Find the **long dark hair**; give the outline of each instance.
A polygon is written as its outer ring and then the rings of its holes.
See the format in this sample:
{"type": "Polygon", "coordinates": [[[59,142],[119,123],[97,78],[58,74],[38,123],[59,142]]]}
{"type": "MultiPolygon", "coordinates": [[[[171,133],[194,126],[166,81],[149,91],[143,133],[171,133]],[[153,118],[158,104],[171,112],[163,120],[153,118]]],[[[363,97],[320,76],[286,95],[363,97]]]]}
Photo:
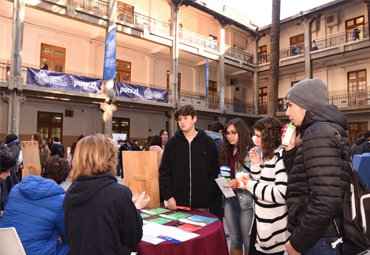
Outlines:
{"type": "Polygon", "coordinates": [[[18,136],[15,134],[11,133],[11,134],[6,135],[5,140],[5,144],[8,144],[17,139],[18,139],[18,136]]]}
{"type": "Polygon", "coordinates": [[[37,141],[38,141],[39,147],[39,148],[40,153],[42,149],[45,149],[49,151],[49,149],[42,136],[40,133],[37,132],[33,134],[34,140],[37,141]]]}
{"type": "Polygon", "coordinates": [[[281,122],[277,119],[272,117],[266,117],[264,118],[259,120],[255,123],[254,128],[260,132],[261,132],[262,153],[264,161],[265,160],[269,160],[273,158],[274,156],[274,152],[281,144],[281,130],[282,126],[281,122]]]}
{"type": "Polygon", "coordinates": [[[149,149],[151,146],[155,146],[156,145],[162,148],[162,137],[159,135],[153,135],[149,142],[145,145],[144,149],[145,151],[149,151],[149,149]]]}
{"type": "Polygon", "coordinates": [[[237,153],[237,159],[238,167],[244,166],[244,161],[250,147],[250,146],[254,144],[247,127],[243,120],[239,119],[240,118],[236,118],[229,121],[224,128],[224,133],[223,131],[224,136],[222,145],[220,151],[220,166],[225,166],[229,164],[229,157],[232,153],[234,149],[234,145],[230,144],[226,137],[226,133],[227,129],[230,125],[233,125],[238,135],[238,141],[236,145],[237,153]]]}

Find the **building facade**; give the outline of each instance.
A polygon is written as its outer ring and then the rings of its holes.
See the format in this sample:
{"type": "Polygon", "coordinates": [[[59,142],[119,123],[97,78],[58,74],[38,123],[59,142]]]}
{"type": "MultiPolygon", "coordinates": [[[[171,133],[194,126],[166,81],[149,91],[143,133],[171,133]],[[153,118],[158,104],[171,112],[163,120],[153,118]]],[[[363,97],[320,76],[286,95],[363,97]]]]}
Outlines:
{"type": "MultiPolygon", "coordinates": [[[[137,139],[142,144],[148,136],[168,127],[173,135],[177,127],[172,117],[173,111],[183,104],[192,104],[198,111],[197,127],[207,129],[215,119],[223,121],[237,117],[243,118],[250,127],[267,112],[267,102],[269,69],[270,27],[257,27],[249,21],[248,16],[224,6],[221,10],[199,1],[155,0],[131,0],[108,2],[101,0],[68,0],[12,1],[0,0],[0,69],[0,89],[2,96],[0,103],[0,137],[12,132],[18,133],[21,140],[29,140],[32,133],[39,132],[47,139],[56,135],[61,137],[62,143],[68,146],[81,134],[88,135],[96,133],[123,133],[131,140],[137,139]],[[27,67],[40,71],[45,63],[50,71],[79,76],[102,79],[105,49],[105,41],[110,20],[116,25],[116,82],[138,85],[150,90],[158,89],[168,92],[168,102],[159,102],[123,97],[103,82],[100,94],[90,93],[86,90],[76,91],[27,84],[27,67]],[[208,94],[206,85],[207,59],[209,63],[208,94]]],[[[337,0],[291,17],[281,21],[280,48],[280,73],[278,110],[277,115],[284,122],[288,121],[284,114],[285,105],[284,96],[288,89],[298,81],[310,77],[321,78],[328,86],[329,104],[337,105],[347,116],[351,125],[350,135],[352,140],[358,133],[368,129],[369,115],[368,69],[370,60],[367,7],[364,1],[352,2],[337,0]]]]}

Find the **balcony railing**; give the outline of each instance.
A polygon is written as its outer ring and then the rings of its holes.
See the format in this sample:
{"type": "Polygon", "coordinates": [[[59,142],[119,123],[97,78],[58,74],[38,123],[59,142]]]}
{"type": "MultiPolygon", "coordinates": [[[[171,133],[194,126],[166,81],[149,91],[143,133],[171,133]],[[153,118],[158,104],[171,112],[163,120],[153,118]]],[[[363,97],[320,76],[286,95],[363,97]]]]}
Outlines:
{"type": "Polygon", "coordinates": [[[227,45],[225,45],[226,49],[225,55],[226,54],[228,56],[239,59],[245,62],[253,64],[254,62],[254,56],[248,53],[240,51],[234,48],[227,45]]]}
{"type": "Polygon", "coordinates": [[[347,30],[344,32],[339,33],[322,38],[313,40],[312,43],[312,51],[329,47],[345,43],[352,41],[360,40],[369,37],[369,25],[367,24],[353,29],[347,30]]]}
{"type": "Polygon", "coordinates": [[[329,97],[329,99],[328,104],[332,105],[336,105],[338,107],[348,107],[370,105],[370,92],[363,92],[365,93],[349,94],[345,95],[333,96],[329,97]]]}
{"type": "Polygon", "coordinates": [[[108,3],[104,1],[96,0],[68,0],[68,3],[89,11],[93,11],[92,12],[104,15],[108,15],[108,3]]]}
{"type": "MultiPolygon", "coordinates": [[[[209,109],[213,109],[220,110],[220,103],[218,99],[210,98],[206,98],[198,95],[186,94],[183,93],[179,94],[179,99],[180,105],[190,104],[191,105],[202,108],[209,109]]],[[[229,111],[233,112],[237,112],[249,114],[254,114],[254,107],[251,105],[233,102],[234,101],[225,101],[225,108],[229,111]]]]}
{"type": "Polygon", "coordinates": [[[284,58],[298,55],[303,54],[304,54],[305,50],[304,47],[304,43],[302,43],[300,44],[294,45],[290,47],[286,48],[280,50],[280,58],[284,58]]]}
{"type": "Polygon", "coordinates": [[[179,37],[180,41],[189,43],[194,44],[203,48],[207,49],[218,52],[218,42],[210,37],[206,37],[187,30],[180,28],[179,31],[179,37]]]}
{"type": "MultiPolygon", "coordinates": [[[[10,65],[5,63],[0,63],[0,82],[8,82],[8,80],[10,73],[10,65]]],[[[26,84],[27,74],[27,67],[22,66],[21,69],[21,75],[23,79],[23,83],[26,84]]]]}
{"type": "Polygon", "coordinates": [[[167,24],[154,19],[135,12],[130,11],[123,8],[117,8],[117,20],[139,27],[148,29],[150,32],[164,35],[169,36],[171,32],[171,26],[167,24]]]}

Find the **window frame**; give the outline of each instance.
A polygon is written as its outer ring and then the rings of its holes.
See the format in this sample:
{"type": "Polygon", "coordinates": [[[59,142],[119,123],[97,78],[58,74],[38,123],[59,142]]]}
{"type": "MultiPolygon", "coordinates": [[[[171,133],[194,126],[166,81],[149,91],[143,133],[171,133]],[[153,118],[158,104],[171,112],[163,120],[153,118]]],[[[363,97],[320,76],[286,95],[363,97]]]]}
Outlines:
{"type": "Polygon", "coordinates": [[[114,80],[115,81],[121,82],[124,83],[128,83],[123,81],[124,80],[123,77],[124,74],[128,74],[129,76],[129,82],[131,85],[131,81],[132,75],[131,76],[132,70],[132,63],[127,61],[120,60],[116,60],[116,76],[114,80]],[[124,63],[125,64],[129,64],[130,67],[129,70],[128,70],[121,68],[117,68],[118,64],[118,63],[122,63],[122,67],[124,63]],[[119,79],[118,80],[117,75],[119,75],[119,79]]]}
{"type": "Polygon", "coordinates": [[[37,111],[37,129],[36,127],[37,132],[41,133],[43,138],[44,138],[44,140],[48,145],[48,140],[56,135],[53,136],[52,129],[53,127],[60,128],[60,136],[59,138],[61,143],[63,143],[63,113],[53,112],[49,112],[37,111]],[[40,114],[48,114],[48,122],[40,122],[40,114]],[[39,132],[39,128],[41,127],[47,127],[48,129],[48,137],[44,137],[44,132],[39,132]],[[52,120],[54,115],[60,115],[61,119],[61,122],[59,123],[53,123],[52,120]],[[49,136],[50,134],[50,138],[49,136]],[[46,138],[46,142],[45,140],[46,138]]]}
{"type": "Polygon", "coordinates": [[[122,131],[127,131],[126,141],[130,141],[130,118],[114,117],[112,119],[112,133],[122,133],[122,131]],[[122,127],[121,125],[122,121],[127,121],[128,123],[128,127],[122,127]],[[113,126],[113,121],[118,121],[119,125],[118,127],[113,126]],[[114,131],[118,131],[119,132],[114,132],[114,131]]]}
{"type": "MultiPolygon", "coordinates": [[[[40,49],[40,69],[46,61],[43,60],[46,59],[50,60],[51,64],[48,67],[50,71],[55,71],[57,70],[54,70],[55,64],[54,66],[54,61],[58,61],[63,63],[62,72],[63,74],[65,71],[65,66],[66,50],[65,48],[48,44],[42,43],[41,42],[40,49]],[[43,46],[51,47],[52,49],[52,55],[43,54],[43,46]],[[56,49],[62,50],[63,52],[64,57],[59,57],[54,55],[56,51],[56,49]]],[[[57,72],[60,72],[58,69],[57,72]]]]}

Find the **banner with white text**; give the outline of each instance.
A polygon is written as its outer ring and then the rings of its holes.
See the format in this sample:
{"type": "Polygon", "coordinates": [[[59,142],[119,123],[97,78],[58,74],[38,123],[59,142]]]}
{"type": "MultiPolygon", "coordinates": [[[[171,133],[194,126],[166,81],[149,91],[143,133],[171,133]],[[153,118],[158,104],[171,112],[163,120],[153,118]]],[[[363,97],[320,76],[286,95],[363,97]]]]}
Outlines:
{"type": "Polygon", "coordinates": [[[167,90],[159,89],[143,86],[131,84],[127,83],[115,82],[116,95],[119,97],[131,98],[136,99],[152,101],[159,102],[163,102],[168,103],[168,92],[167,90]]]}
{"type": "Polygon", "coordinates": [[[31,68],[27,67],[27,85],[42,87],[53,88],[72,91],[99,94],[101,94],[101,85],[102,81],[101,79],[63,73],[41,69],[31,68]]]}

